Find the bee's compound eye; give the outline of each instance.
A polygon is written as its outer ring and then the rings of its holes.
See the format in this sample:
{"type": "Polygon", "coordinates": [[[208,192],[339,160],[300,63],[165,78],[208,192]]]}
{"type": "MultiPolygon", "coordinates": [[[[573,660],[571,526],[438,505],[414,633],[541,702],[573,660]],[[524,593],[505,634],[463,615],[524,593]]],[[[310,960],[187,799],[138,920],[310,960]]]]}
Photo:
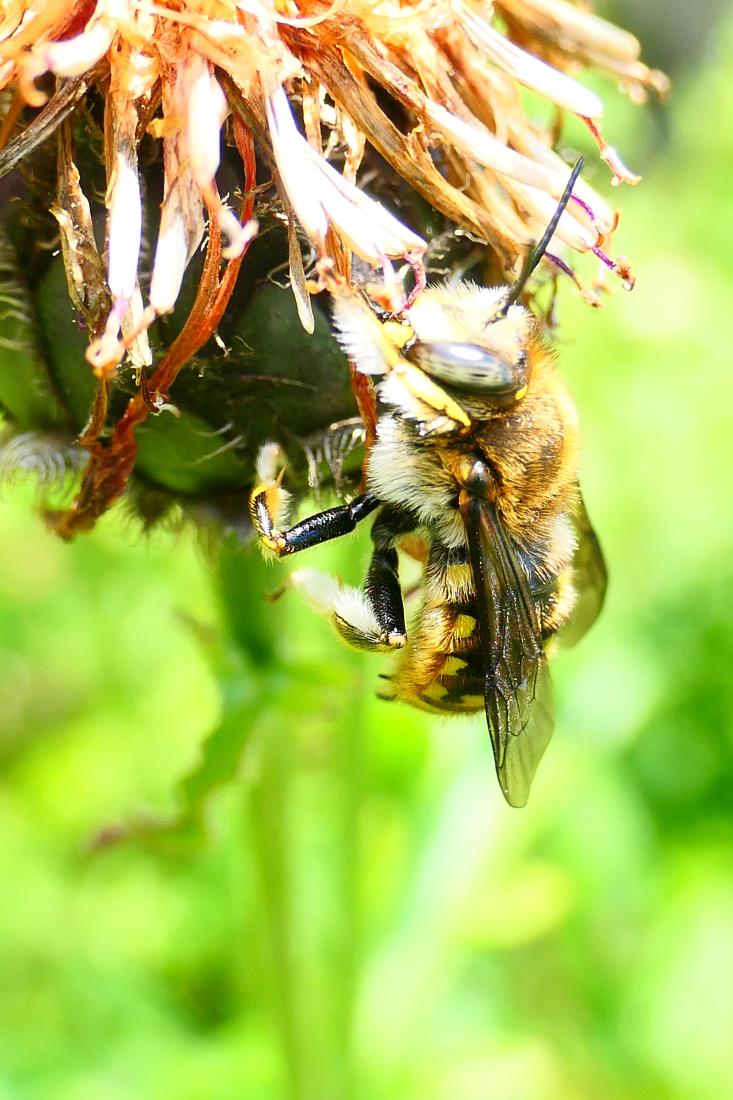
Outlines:
{"type": "Polygon", "coordinates": [[[522,385],[523,377],[518,377],[517,367],[503,360],[482,346],[470,343],[431,341],[416,341],[405,352],[406,357],[430,376],[457,388],[480,393],[501,395],[510,394],[522,385]]]}

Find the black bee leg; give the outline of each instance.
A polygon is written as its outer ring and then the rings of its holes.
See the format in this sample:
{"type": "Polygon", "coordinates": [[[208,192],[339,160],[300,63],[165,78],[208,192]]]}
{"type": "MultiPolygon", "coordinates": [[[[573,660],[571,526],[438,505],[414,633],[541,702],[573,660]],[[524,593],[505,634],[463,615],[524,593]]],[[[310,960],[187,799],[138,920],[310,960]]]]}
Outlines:
{"type": "MultiPolygon", "coordinates": [[[[415,521],[406,513],[384,506],[372,528],[373,553],[363,590],[345,585],[336,579],[309,568],[296,570],[289,575],[289,586],[296,588],[320,611],[327,616],[344,639],[356,648],[372,650],[392,650],[404,646],[406,641],[404,610],[399,582],[396,543],[402,535],[413,529],[415,521]]],[[[249,510],[251,521],[264,546],[279,557],[290,555],[346,534],[381,505],[373,494],[363,494],[347,504],[326,510],[287,528],[286,520],[290,496],[282,486],[283,458],[280,448],[273,443],[262,448],[257,462],[258,482],[250,497],[249,510]]]]}
{"type": "Polygon", "coordinates": [[[383,634],[389,637],[406,637],[404,607],[398,572],[398,556],[395,546],[399,539],[415,527],[414,519],[407,513],[399,511],[384,505],[373,525],[371,535],[374,547],[364,587],[365,594],[383,634]]]}
{"type": "Polygon", "coordinates": [[[253,493],[250,505],[251,518],[260,538],[278,557],[293,554],[347,534],[354,530],[358,523],[372,513],[380,504],[376,497],[364,494],[344,505],[332,508],[313,515],[285,530],[278,529],[273,522],[273,515],[269,508],[267,496],[272,490],[265,490],[258,494],[253,493]]]}
{"type": "Polygon", "coordinates": [[[311,569],[297,570],[290,575],[290,581],[316,608],[327,616],[343,639],[356,648],[373,651],[389,651],[402,648],[406,642],[405,617],[398,575],[396,540],[414,527],[414,521],[384,506],[373,525],[372,536],[374,548],[365,584],[361,589],[343,584],[338,580],[311,569]]]}
{"type": "Polygon", "coordinates": [[[262,448],[257,462],[258,482],[251,494],[249,504],[250,519],[262,543],[279,557],[295,553],[349,533],[379,506],[377,498],[369,494],[360,495],[347,504],[320,512],[288,528],[284,526],[291,495],[282,487],[283,464],[281,450],[274,444],[269,444],[262,448]]]}

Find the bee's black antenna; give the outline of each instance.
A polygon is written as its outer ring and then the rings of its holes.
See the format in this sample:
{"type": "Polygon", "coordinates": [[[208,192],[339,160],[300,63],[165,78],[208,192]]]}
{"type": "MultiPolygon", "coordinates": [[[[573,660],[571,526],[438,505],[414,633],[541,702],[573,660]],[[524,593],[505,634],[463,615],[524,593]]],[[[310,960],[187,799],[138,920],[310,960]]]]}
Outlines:
{"type": "Polygon", "coordinates": [[[508,293],[497,314],[495,320],[505,316],[509,309],[518,299],[531,275],[541,260],[554,234],[563,213],[569,202],[575,184],[584,164],[584,159],[582,155],[577,159],[556,209],[538,244],[529,250],[525,259],[519,276],[515,282],[509,289],[508,293]]]}

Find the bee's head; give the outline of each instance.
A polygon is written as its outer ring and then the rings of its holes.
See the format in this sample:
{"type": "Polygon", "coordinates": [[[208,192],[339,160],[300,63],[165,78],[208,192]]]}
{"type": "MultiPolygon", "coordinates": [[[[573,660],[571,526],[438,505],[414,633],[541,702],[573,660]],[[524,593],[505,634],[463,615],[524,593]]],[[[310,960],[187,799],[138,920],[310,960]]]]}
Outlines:
{"type": "Polygon", "coordinates": [[[426,290],[408,312],[408,320],[414,336],[404,347],[402,354],[434,379],[466,394],[489,399],[503,407],[517,399],[525,391],[529,381],[530,360],[528,352],[535,335],[536,323],[530,313],[520,305],[511,305],[504,314],[501,309],[507,288],[487,288],[464,282],[434,287],[426,290]]]}
{"type": "Polygon", "coordinates": [[[532,316],[518,302],[529,278],[541,260],[553,238],[583,165],[581,156],[573,168],[554,214],[536,246],[528,250],[520,275],[510,287],[481,288],[469,283],[448,284],[425,291],[406,313],[415,338],[405,345],[403,353],[427,374],[459,390],[496,401],[502,408],[523,396],[529,383],[528,371],[531,367],[529,349],[535,326],[532,316]]]}

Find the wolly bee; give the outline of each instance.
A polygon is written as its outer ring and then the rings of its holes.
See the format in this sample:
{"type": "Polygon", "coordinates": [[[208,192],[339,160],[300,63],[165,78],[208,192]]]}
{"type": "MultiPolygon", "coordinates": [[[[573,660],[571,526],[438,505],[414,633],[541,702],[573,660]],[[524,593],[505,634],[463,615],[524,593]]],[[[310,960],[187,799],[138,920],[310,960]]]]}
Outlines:
{"type": "Polygon", "coordinates": [[[511,806],[525,806],[536,769],[551,736],[554,718],[546,649],[553,639],[574,643],[591,626],[601,609],[606,585],[606,568],[579,492],[578,416],[535,317],[517,301],[526,281],[548,246],[581,167],[578,161],[554,216],[514,286],[486,288],[462,281],[426,288],[400,316],[380,319],[366,302],[355,296],[335,300],[335,322],[343,347],[359,369],[375,378],[378,414],[376,439],[368,452],[363,493],[347,504],[327,510],[286,528],[289,497],[283,487],[278,447],[268,444],[260,453],[257,484],[249,498],[252,523],[265,546],[281,557],[350,532],[362,519],[376,512],[372,530],[373,551],[363,589],[345,586],[310,569],[295,571],[291,582],[330,618],[347,643],[366,650],[401,652],[386,695],[434,712],[462,714],[485,710],[501,790],[511,806]],[[422,604],[408,633],[398,572],[398,546],[413,548],[422,546],[424,569],[422,604]]]}

